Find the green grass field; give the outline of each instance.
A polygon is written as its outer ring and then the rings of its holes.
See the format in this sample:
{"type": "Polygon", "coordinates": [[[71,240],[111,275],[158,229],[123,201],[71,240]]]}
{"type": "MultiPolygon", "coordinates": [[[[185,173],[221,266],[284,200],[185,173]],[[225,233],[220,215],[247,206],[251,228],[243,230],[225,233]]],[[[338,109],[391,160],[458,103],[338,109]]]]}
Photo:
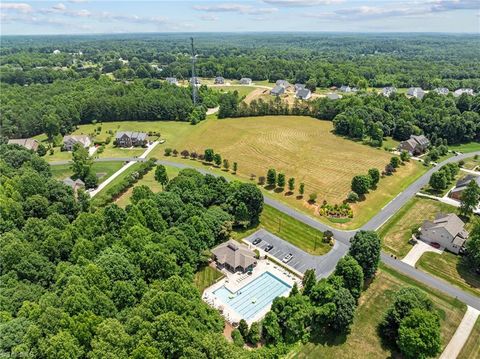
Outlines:
{"type": "Polygon", "coordinates": [[[382,265],[380,270],[372,284],[361,296],[351,331],[348,335],[344,336],[336,334],[329,337],[313,338],[312,342],[298,345],[286,358],[291,358],[354,359],[359,358],[359,352],[362,358],[400,358],[399,354],[383,344],[377,332],[377,328],[383,316],[390,304],[394,301],[396,293],[400,288],[407,286],[413,286],[425,291],[434,303],[436,310],[440,317],[441,329],[442,349],[446,346],[460,322],[466,309],[465,305],[459,301],[427,287],[382,265]]]}
{"type": "Polygon", "coordinates": [[[479,346],[480,338],[480,318],[478,318],[472,331],[468,339],[459,355],[456,359],[476,359],[480,358],[480,344],[479,346]]]}
{"type": "Polygon", "coordinates": [[[440,255],[432,252],[428,252],[423,254],[419,261],[416,263],[416,267],[420,269],[444,280],[464,290],[480,297],[480,276],[468,268],[462,261],[462,257],[448,252],[445,252],[440,255]]]}
{"type": "Polygon", "coordinates": [[[260,218],[260,225],[257,227],[248,229],[248,230],[236,232],[235,239],[241,239],[251,234],[260,228],[264,228],[274,234],[291,243],[301,249],[311,254],[320,255],[326,254],[331,248],[329,244],[323,242],[323,233],[287,215],[268,205],[264,205],[264,209],[260,218]]]}
{"type": "Polygon", "coordinates": [[[463,168],[467,169],[472,170],[477,167],[480,166],[480,158],[476,158],[472,157],[464,160],[464,163],[463,168]]]}
{"type": "Polygon", "coordinates": [[[195,272],[194,283],[195,285],[201,294],[207,288],[213,284],[218,280],[224,276],[221,272],[209,266],[206,266],[196,273],[195,272]]]}
{"type": "MultiPolygon", "coordinates": [[[[104,173],[100,178],[99,176],[99,183],[103,182],[103,181],[109,177],[123,166],[123,162],[119,161],[112,161],[110,162],[95,162],[92,166],[93,171],[99,174],[104,173]]],[[[51,165],[51,171],[53,176],[57,179],[62,180],[72,175],[73,173],[70,167],[72,165],[69,164],[65,165],[51,165]]]]}
{"type": "Polygon", "coordinates": [[[458,151],[461,152],[466,153],[471,152],[480,151],[480,143],[478,142],[470,142],[470,143],[458,145],[454,145],[448,146],[450,150],[458,151]]]}
{"type": "Polygon", "coordinates": [[[257,88],[253,86],[248,86],[240,85],[236,86],[232,85],[233,86],[216,86],[212,88],[217,89],[222,92],[232,92],[237,91],[239,95],[240,98],[247,96],[247,95],[257,88]]]}
{"type": "Polygon", "coordinates": [[[378,232],[382,240],[384,250],[397,256],[402,259],[409,251],[413,247],[408,242],[411,237],[412,230],[420,227],[424,220],[433,219],[438,212],[452,212],[456,213],[456,208],[452,206],[430,199],[415,197],[410,200],[393,216],[380,228],[378,232]]]}

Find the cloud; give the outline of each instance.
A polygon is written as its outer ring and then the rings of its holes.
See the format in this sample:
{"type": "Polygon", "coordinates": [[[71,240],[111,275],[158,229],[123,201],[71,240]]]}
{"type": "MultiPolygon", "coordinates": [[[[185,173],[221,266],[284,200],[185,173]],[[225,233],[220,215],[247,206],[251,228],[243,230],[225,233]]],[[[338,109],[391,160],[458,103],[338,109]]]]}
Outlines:
{"type": "Polygon", "coordinates": [[[89,1],[87,0],[68,0],[68,2],[73,3],[85,3],[89,1]]]}
{"type": "Polygon", "coordinates": [[[62,3],[59,3],[51,7],[55,10],[61,11],[65,11],[66,10],[66,6],[62,3]]]}
{"type": "Polygon", "coordinates": [[[342,3],[345,1],[343,0],[261,0],[265,3],[281,7],[307,7],[323,5],[328,5],[342,3]]]}
{"type": "Polygon", "coordinates": [[[23,3],[0,3],[0,9],[5,10],[10,10],[23,13],[27,13],[32,12],[32,8],[29,4],[23,3]]]}
{"type": "Polygon", "coordinates": [[[276,8],[256,8],[250,5],[239,4],[233,3],[224,3],[226,4],[210,5],[196,5],[192,7],[197,11],[210,12],[230,12],[234,13],[252,15],[267,14],[271,14],[276,12],[279,10],[276,8]]]}
{"type": "Polygon", "coordinates": [[[211,14],[204,14],[206,15],[201,15],[200,18],[201,20],[206,21],[216,21],[220,18],[218,16],[211,14]]]}

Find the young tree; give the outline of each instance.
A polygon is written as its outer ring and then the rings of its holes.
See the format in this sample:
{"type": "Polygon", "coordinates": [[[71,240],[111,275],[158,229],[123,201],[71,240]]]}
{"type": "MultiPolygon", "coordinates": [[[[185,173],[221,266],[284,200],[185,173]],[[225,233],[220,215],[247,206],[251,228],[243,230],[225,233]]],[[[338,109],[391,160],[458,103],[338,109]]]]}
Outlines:
{"type": "Polygon", "coordinates": [[[353,203],[358,201],[359,199],[359,197],[357,193],[353,191],[352,191],[348,193],[347,199],[348,201],[353,203]]]}
{"type": "Polygon", "coordinates": [[[214,158],[214,153],[213,149],[206,149],[204,153],[204,160],[207,162],[213,162],[214,158]]]}
{"type": "Polygon", "coordinates": [[[354,258],[348,255],[339,260],[336,266],[334,274],[343,278],[345,288],[347,288],[355,299],[356,302],[359,299],[363,286],[364,277],[362,268],[354,258]]]}
{"type": "Polygon", "coordinates": [[[41,157],[45,156],[47,152],[47,148],[41,143],[40,143],[37,149],[37,154],[41,157]]]}
{"type": "Polygon", "coordinates": [[[265,185],[266,181],[266,180],[265,176],[259,176],[258,179],[258,184],[262,186],[265,185]]]}
{"type": "Polygon", "coordinates": [[[172,152],[172,149],[170,148],[165,148],[164,153],[165,156],[171,156],[172,152]]]}
{"type": "Polygon", "coordinates": [[[397,343],[397,344],[405,358],[412,359],[434,357],[440,352],[441,346],[441,340],[440,321],[438,315],[435,311],[428,311],[414,308],[408,316],[401,321],[397,343]]]}
{"type": "Polygon", "coordinates": [[[293,178],[289,178],[288,183],[288,188],[290,193],[294,193],[293,192],[295,188],[295,179],[292,177],[293,178]]]}
{"type": "Polygon", "coordinates": [[[223,167],[227,172],[229,169],[230,165],[228,160],[226,159],[224,159],[223,162],[223,167]]]}
{"type": "Polygon", "coordinates": [[[302,183],[300,183],[299,188],[299,192],[300,196],[304,197],[303,196],[305,191],[305,185],[302,181],[302,183]]]}
{"type": "Polygon", "coordinates": [[[220,154],[216,153],[215,155],[214,153],[214,164],[219,168],[222,163],[222,158],[220,154]]]}
{"type": "Polygon", "coordinates": [[[367,193],[370,187],[370,177],[366,175],[356,175],[358,176],[354,176],[351,183],[351,187],[352,191],[356,192],[359,196],[361,196],[367,193]]]}
{"type": "Polygon", "coordinates": [[[245,344],[244,339],[242,335],[238,329],[234,329],[231,334],[234,345],[238,347],[243,347],[245,344]]]}
{"type": "Polygon", "coordinates": [[[188,157],[189,157],[190,154],[188,150],[184,149],[186,150],[182,150],[180,154],[182,154],[180,155],[186,159],[188,157]]]}
{"type": "Polygon", "coordinates": [[[314,287],[317,282],[316,278],[315,269],[307,269],[304,274],[302,281],[303,289],[303,294],[307,296],[309,296],[313,287],[314,287]]]}
{"type": "Polygon", "coordinates": [[[193,150],[190,154],[190,158],[196,160],[198,157],[198,153],[194,151],[193,150]]]}
{"type": "Polygon", "coordinates": [[[393,168],[398,168],[400,165],[400,161],[399,157],[395,156],[393,156],[392,158],[391,156],[390,164],[391,164],[393,168]]]}
{"type": "Polygon", "coordinates": [[[176,156],[178,155],[178,151],[175,149],[174,148],[172,152],[173,156],[177,157],[176,156]]]}
{"type": "Polygon", "coordinates": [[[363,269],[364,279],[368,279],[373,277],[377,270],[380,259],[381,243],[377,233],[374,231],[368,231],[360,230],[355,235],[351,241],[351,245],[348,253],[354,258],[363,269]]]}
{"type": "Polygon", "coordinates": [[[408,162],[410,160],[410,156],[408,152],[406,151],[402,151],[400,155],[400,159],[404,162],[408,162]]]}
{"type": "Polygon", "coordinates": [[[387,164],[385,168],[385,172],[387,175],[391,175],[395,170],[393,166],[389,163],[390,164],[387,164]]]}
{"type": "Polygon", "coordinates": [[[378,169],[376,168],[372,168],[368,170],[368,174],[370,178],[370,184],[371,188],[376,187],[380,179],[380,173],[378,169]]]}
{"type": "Polygon", "coordinates": [[[275,169],[271,168],[267,171],[267,185],[272,187],[276,187],[275,186],[277,182],[277,175],[275,169]]]}
{"type": "Polygon", "coordinates": [[[277,177],[277,185],[278,187],[283,189],[285,186],[285,181],[286,179],[285,174],[281,173],[279,173],[277,177]]]}
{"type": "Polygon", "coordinates": [[[248,333],[249,329],[249,327],[247,323],[244,319],[241,319],[238,326],[238,329],[244,338],[247,338],[248,333]]]}
{"type": "Polygon", "coordinates": [[[238,169],[238,164],[237,162],[233,162],[233,173],[236,174],[238,169]]]}
{"type": "Polygon", "coordinates": [[[248,333],[248,341],[253,345],[257,345],[261,338],[261,333],[260,324],[257,322],[252,323],[252,324],[248,333]]]}
{"type": "Polygon", "coordinates": [[[161,184],[162,185],[162,189],[164,189],[167,184],[168,184],[169,180],[167,172],[165,166],[158,164],[155,171],[155,180],[161,184]]]}
{"type": "Polygon", "coordinates": [[[309,196],[309,202],[314,203],[316,202],[318,196],[317,193],[311,193],[309,196]]]}
{"type": "Polygon", "coordinates": [[[447,179],[444,171],[437,171],[431,175],[429,182],[429,184],[434,190],[439,191],[444,190],[447,186],[447,179]]]}
{"type": "Polygon", "coordinates": [[[473,212],[478,205],[479,207],[480,199],[480,186],[473,179],[467,186],[467,187],[463,192],[461,196],[461,204],[460,211],[462,215],[466,216],[470,216],[473,212]]]}

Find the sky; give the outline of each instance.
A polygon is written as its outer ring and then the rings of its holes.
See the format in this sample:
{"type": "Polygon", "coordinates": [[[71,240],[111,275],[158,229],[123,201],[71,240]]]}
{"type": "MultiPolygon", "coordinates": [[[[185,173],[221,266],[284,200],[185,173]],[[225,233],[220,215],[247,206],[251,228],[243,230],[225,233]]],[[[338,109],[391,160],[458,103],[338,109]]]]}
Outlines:
{"type": "Polygon", "coordinates": [[[17,2],[0,0],[0,35],[124,33],[167,32],[272,32],[280,31],[289,32],[413,32],[480,33],[480,0],[418,0],[402,1],[390,0],[274,0],[221,1],[217,0],[179,1],[129,1],[125,0],[107,1],[90,0],[28,1],[17,2]]]}

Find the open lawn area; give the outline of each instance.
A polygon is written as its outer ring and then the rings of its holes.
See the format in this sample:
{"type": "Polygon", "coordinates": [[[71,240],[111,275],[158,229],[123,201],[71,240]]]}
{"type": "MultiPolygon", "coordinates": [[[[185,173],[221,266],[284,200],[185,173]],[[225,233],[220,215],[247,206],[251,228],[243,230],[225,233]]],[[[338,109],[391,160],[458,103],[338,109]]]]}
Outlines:
{"type": "Polygon", "coordinates": [[[444,280],[462,289],[480,297],[480,276],[468,268],[462,261],[462,257],[448,252],[440,254],[428,252],[423,254],[418,262],[417,261],[416,267],[420,269],[444,280]]]}
{"type": "Polygon", "coordinates": [[[194,283],[195,285],[201,294],[207,288],[213,284],[218,280],[224,276],[221,272],[209,266],[206,266],[196,273],[195,272],[194,283]]]}
{"type": "Polygon", "coordinates": [[[477,167],[480,166],[480,158],[477,158],[471,157],[464,160],[464,165],[461,167],[467,169],[472,170],[476,168],[479,170],[477,167]]]}
{"type": "Polygon", "coordinates": [[[480,143],[478,142],[470,142],[470,143],[458,145],[454,145],[448,146],[450,150],[458,151],[464,153],[471,152],[480,151],[480,143]]]}
{"type": "Polygon", "coordinates": [[[221,92],[232,92],[237,91],[238,93],[240,98],[246,96],[254,90],[257,88],[253,86],[239,85],[237,86],[233,85],[231,86],[216,86],[212,88],[217,89],[221,92]]]}
{"type": "Polygon", "coordinates": [[[260,218],[260,226],[243,231],[239,231],[235,233],[235,239],[241,239],[251,234],[260,228],[264,228],[274,234],[291,243],[297,247],[311,254],[322,255],[328,252],[332,248],[329,244],[323,242],[323,233],[287,215],[268,205],[264,205],[264,209],[260,218]]]}
{"type": "Polygon", "coordinates": [[[437,213],[442,212],[448,213],[451,212],[457,213],[457,208],[434,200],[423,198],[415,197],[411,199],[393,216],[380,228],[378,232],[382,240],[383,249],[391,253],[402,259],[407,254],[412,247],[408,242],[411,237],[412,230],[420,227],[424,220],[433,219],[437,213]]]}
{"type": "MultiPolygon", "coordinates": [[[[274,168],[279,172],[284,172],[287,178],[294,177],[298,188],[299,183],[304,182],[306,197],[313,192],[318,194],[317,204],[325,200],[331,204],[339,204],[347,197],[353,176],[367,173],[368,169],[375,167],[382,171],[392,156],[382,149],[376,149],[335,135],[331,132],[333,127],[331,122],[317,120],[309,117],[291,116],[267,116],[260,117],[216,120],[207,120],[177,136],[167,143],[159,146],[152,152],[151,157],[162,158],[166,147],[176,148],[179,152],[185,149],[202,153],[208,148],[212,148],[231,162],[238,162],[238,177],[248,180],[253,173],[256,177],[264,176],[269,168],[274,168]]],[[[381,180],[377,189],[366,196],[366,200],[353,205],[354,218],[350,223],[336,225],[343,228],[355,228],[364,223],[400,192],[422,174],[427,169],[415,161],[411,161],[404,166],[401,166],[396,173],[381,180]]],[[[296,195],[286,195],[285,192],[277,193],[272,192],[271,196],[312,215],[316,209],[309,207],[304,199],[297,199],[296,195]]],[[[184,160],[178,157],[169,160],[187,162],[194,165],[196,161],[184,160]]]]}
{"type": "MultiPolygon", "coordinates": [[[[99,184],[105,180],[118,170],[123,166],[123,162],[119,161],[113,161],[109,162],[95,162],[92,166],[93,171],[99,176],[99,184]]],[[[74,174],[70,168],[70,163],[65,165],[52,165],[51,168],[52,175],[57,179],[62,180],[74,174]]]]}
{"type": "Polygon", "coordinates": [[[461,320],[466,309],[465,305],[457,300],[446,296],[442,293],[429,288],[382,265],[380,270],[373,282],[361,297],[354,321],[349,335],[343,336],[336,334],[330,337],[312,338],[312,342],[303,345],[299,344],[286,358],[319,358],[326,359],[333,358],[338,359],[353,358],[399,358],[398,353],[383,344],[377,332],[377,328],[382,319],[384,314],[393,301],[398,290],[403,287],[410,286],[417,287],[426,293],[434,303],[436,309],[440,317],[441,329],[442,349],[446,346],[461,320]]]}
{"type": "Polygon", "coordinates": [[[478,318],[472,331],[468,339],[459,355],[456,359],[476,359],[480,358],[480,318],[478,318]]]}
{"type": "MultiPolygon", "coordinates": [[[[130,203],[130,199],[132,195],[134,187],[142,185],[146,185],[148,187],[154,192],[158,192],[162,190],[161,184],[156,181],[154,177],[155,175],[155,168],[150,171],[140,180],[132,187],[127,190],[122,196],[117,199],[115,203],[119,206],[123,208],[130,203]]],[[[181,170],[178,168],[169,166],[165,166],[166,168],[169,179],[171,179],[178,175],[178,172],[181,170]]]]}
{"type": "Polygon", "coordinates": [[[429,184],[425,185],[421,190],[421,192],[431,195],[439,197],[442,197],[446,195],[454,188],[457,181],[462,178],[467,174],[463,171],[459,171],[453,180],[449,181],[446,188],[441,190],[436,190],[432,188],[429,184]]]}

